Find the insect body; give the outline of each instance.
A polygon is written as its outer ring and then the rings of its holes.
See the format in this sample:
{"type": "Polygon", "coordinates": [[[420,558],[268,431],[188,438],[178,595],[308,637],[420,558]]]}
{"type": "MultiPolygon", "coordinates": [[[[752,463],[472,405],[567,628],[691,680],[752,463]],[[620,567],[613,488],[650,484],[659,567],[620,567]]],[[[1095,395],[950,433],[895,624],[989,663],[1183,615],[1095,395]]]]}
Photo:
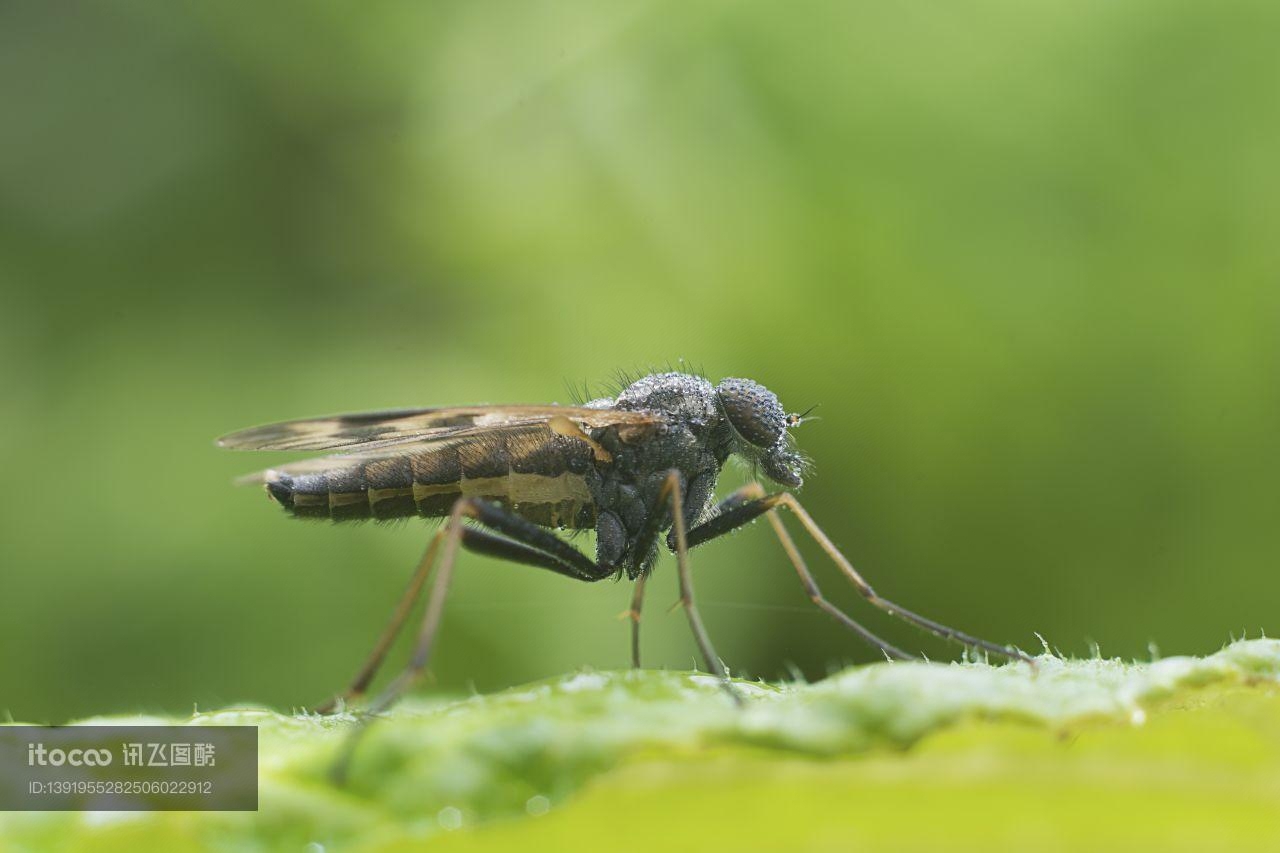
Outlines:
{"type": "Polygon", "coordinates": [[[288,422],[241,431],[219,439],[224,448],[279,450],[339,450],[339,454],[271,469],[245,479],[264,484],[270,497],[298,517],[339,520],[418,516],[448,519],[432,541],[389,627],[342,699],[364,693],[422,588],[436,558],[441,556],[417,649],[408,668],[374,705],[381,708],[393,701],[427,664],[458,546],[589,582],[623,574],[637,583],[633,604],[633,661],[639,666],[638,626],[645,579],[652,570],[662,539],[677,556],[682,600],[708,668],[726,675],[696,612],[687,550],[767,514],[813,602],[890,657],[912,657],[879,638],[825,600],[775,510],[789,508],[864,597],[883,610],[949,640],[1024,660],[1023,654],[942,626],[880,598],[827,538],[788,491],[769,494],[756,482],[714,503],[716,479],[731,455],[746,460],[769,480],[792,489],[802,486],[805,463],[789,434],[805,417],[786,413],[773,393],[750,379],[726,379],[715,385],[700,376],[663,372],[628,384],[617,396],[577,406],[482,406],[398,411],[288,422]],[[597,551],[593,560],[553,531],[594,529],[597,551]]]}

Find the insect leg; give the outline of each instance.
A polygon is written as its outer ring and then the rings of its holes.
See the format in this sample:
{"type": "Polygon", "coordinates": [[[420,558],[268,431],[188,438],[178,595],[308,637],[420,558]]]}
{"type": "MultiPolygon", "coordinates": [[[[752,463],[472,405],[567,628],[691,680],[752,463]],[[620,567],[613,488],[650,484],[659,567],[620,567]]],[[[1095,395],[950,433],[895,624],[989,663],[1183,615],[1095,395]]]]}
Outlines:
{"type": "Polygon", "coordinates": [[[913,655],[907,653],[870,631],[827,600],[774,509],[770,507],[762,510],[756,509],[765,495],[763,487],[758,483],[753,482],[735,491],[714,507],[710,519],[689,532],[691,547],[731,531],[753,520],[763,512],[767,514],[777,536],[798,574],[807,594],[814,604],[864,641],[890,658],[902,660],[914,659],[913,655]],[[740,508],[746,508],[724,521],[720,519],[740,508]]]}
{"type": "Polygon", "coordinates": [[[459,545],[484,553],[521,563],[546,568],[579,580],[594,581],[612,575],[612,569],[598,566],[578,550],[550,532],[491,503],[470,498],[461,498],[438,535],[444,535],[440,569],[435,578],[414,651],[407,666],[371,705],[370,712],[377,713],[386,709],[418,678],[428,663],[440,621],[459,545]],[[512,537],[508,539],[463,526],[464,517],[512,537]]]}
{"type": "Polygon", "coordinates": [[[744,701],[730,681],[728,671],[717,654],[705,629],[695,603],[692,578],[688,558],[688,547],[681,491],[681,478],[678,471],[670,471],[658,495],[653,515],[658,515],[657,507],[670,500],[676,543],[676,552],[680,591],[680,601],[686,612],[691,629],[709,671],[719,675],[724,688],[739,706],[744,701]]]}
{"type": "Polygon", "coordinates": [[[1034,660],[1022,652],[987,641],[948,627],[908,610],[878,595],[817,525],[794,497],[786,491],[746,501],[710,519],[690,533],[689,539],[691,547],[728,532],[767,512],[787,554],[803,577],[809,572],[801,569],[804,561],[773,510],[784,506],[797,516],[806,530],[868,602],[889,614],[943,639],[968,647],[981,649],[1008,658],[1034,664],[1034,660]]]}
{"type": "Polygon", "coordinates": [[[576,580],[587,581],[600,580],[604,575],[598,570],[588,574],[579,566],[568,562],[560,557],[530,546],[514,539],[496,535],[475,527],[463,527],[461,546],[470,551],[487,555],[510,562],[543,568],[576,580]]]}
{"type": "Polygon", "coordinates": [[[464,497],[455,503],[453,510],[440,533],[443,543],[440,567],[434,579],[418,635],[410,661],[401,672],[378,696],[369,709],[370,714],[377,714],[387,709],[418,679],[428,663],[438,628],[442,618],[444,604],[450,585],[458,548],[464,529],[462,519],[473,514],[473,501],[464,497]]]}
{"type": "MultiPolygon", "coordinates": [[[[496,504],[482,500],[468,499],[467,515],[478,523],[499,533],[528,550],[537,551],[553,558],[563,569],[553,569],[569,576],[577,576],[580,580],[595,581],[611,576],[615,571],[614,567],[599,565],[577,548],[549,530],[512,513],[496,504]]],[[[476,531],[472,528],[464,528],[464,544],[471,544],[465,538],[476,531]]],[[[519,562],[526,562],[506,554],[485,551],[519,562]]],[[[533,563],[550,569],[550,563],[533,563]]]]}
{"type": "Polygon", "coordinates": [[[641,575],[635,582],[631,604],[628,615],[632,623],[632,666],[636,669],[641,668],[640,625],[647,576],[641,575]]]}
{"type": "Polygon", "coordinates": [[[397,605],[391,619],[384,629],[371,653],[357,672],[347,689],[313,709],[315,713],[326,714],[333,712],[339,705],[362,696],[376,675],[420,594],[435,558],[443,535],[443,529],[432,536],[430,543],[421,558],[409,584],[397,605]]]}
{"type": "Polygon", "coordinates": [[[596,564],[571,545],[548,531],[488,502],[471,498],[460,498],[443,526],[436,534],[419,570],[424,580],[441,547],[440,569],[436,573],[413,652],[407,665],[370,705],[364,723],[348,738],[331,771],[334,781],[343,782],[356,746],[368,720],[389,708],[421,675],[429,661],[441,620],[459,546],[519,563],[545,568],[578,580],[595,581],[613,575],[614,568],[596,564]],[[463,525],[466,517],[504,534],[510,539],[463,525]]]}
{"type": "MultiPolygon", "coordinates": [[[[462,518],[467,515],[473,501],[467,497],[457,500],[444,526],[436,535],[437,540],[444,542],[440,568],[436,574],[427,603],[417,641],[410,662],[393,681],[379,695],[369,708],[371,716],[389,708],[421,674],[429,660],[436,632],[439,626],[463,529],[462,518]]],[[[331,770],[331,777],[340,785],[345,781],[354,752],[372,717],[365,717],[346,740],[331,770]]]]}
{"type": "MultiPolygon", "coordinates": [[[[332,713],[341,702],[348,702],[363,695],[376,675],[420,594],[445,532],[443,528],[434,535],[393,615],[370,654],[347,689],[314,709],[316,713],[332,713]]],[[[600,571],[593,571],[589,576],[580,566],[516,541],[493,535],[479,529],[463,527],[461,545],[469,550],[517,563],[541,567],[578,580],[591,581],[600,579],[600,571]]]]}

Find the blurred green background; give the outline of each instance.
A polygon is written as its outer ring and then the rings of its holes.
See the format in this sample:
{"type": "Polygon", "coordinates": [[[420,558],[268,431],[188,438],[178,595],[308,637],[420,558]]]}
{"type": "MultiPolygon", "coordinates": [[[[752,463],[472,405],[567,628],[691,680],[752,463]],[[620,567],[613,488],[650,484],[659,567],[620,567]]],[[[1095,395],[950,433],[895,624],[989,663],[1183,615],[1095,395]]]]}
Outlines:
{"type": "MultiPolygon", "coordinates": [[[[292,521],[232,477],[284,459],[215,450],[213,437],[254,423],[347,410],[446,403],[566,400],[566,384],[606,384],[615,371],[684,360],[711,375],[758,378],[794,410],[819,402],[822,419],[797,434],[818,464],[801,497],[882,593],[955,626],[1036,650],[1036,631],[1067,653],[1135,656],[1212,651],[1232,635],[1280,632],[1280,381],[1280,6],[1264,2],[967,2],[437,3],[7,3],[0,7],[0,680],[0,707],[20,720],[59,721],[96,712],[188,709],[248,700],[288,707],[317,702],[348,678],[382,626],[427,538],[426,524],[343,526],[292,521]]],[[[485,691],[586,666],[627,665],[626,584],[586,585],[471,555],[463,558],[434,667],[437,689],[485,691]]],[[[709,629],[735,671],[773,678],[875,657],[809,605],[767,527],[761,524],[695,553],[698,587],[709,629]]],[[[688,668],[696,654],[682,616],[663,612],[677,594],[669,557],[652,586],[644,643],[648,665],[688,668]]],[[[827,590],[895,642],[940,657],[954,652],[868,611],[815,554],[827,590]]]]}

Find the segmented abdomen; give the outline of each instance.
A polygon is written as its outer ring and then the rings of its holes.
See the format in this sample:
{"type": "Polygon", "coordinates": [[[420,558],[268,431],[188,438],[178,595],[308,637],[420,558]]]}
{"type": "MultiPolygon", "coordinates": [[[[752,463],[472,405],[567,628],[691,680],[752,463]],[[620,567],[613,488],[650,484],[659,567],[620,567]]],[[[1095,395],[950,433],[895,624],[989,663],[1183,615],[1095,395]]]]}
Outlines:
{"type": "Polygon", "coordinates": [[[459,497],[479,497],[501,502],[529,520],[548,527],[594,527],[595,507],[586,479],[592,472],[592,448],[580,441],[540,430],[514,434],[486,435],[400,455],[367,459],[334,457],[332,468],[293,474],[288,467],[264,473],[267,494],[297,517],[348,520],[447,516],[459,497]]]}

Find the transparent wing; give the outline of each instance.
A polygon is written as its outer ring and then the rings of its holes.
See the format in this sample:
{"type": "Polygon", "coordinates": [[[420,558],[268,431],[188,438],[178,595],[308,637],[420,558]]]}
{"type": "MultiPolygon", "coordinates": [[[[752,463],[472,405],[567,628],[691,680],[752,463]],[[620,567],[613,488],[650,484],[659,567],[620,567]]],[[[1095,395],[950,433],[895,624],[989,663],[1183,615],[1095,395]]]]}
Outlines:
{"type": "Polygon", "coordinates": [[[361,451],[395,446],[411,442],[422,442],[480,435],[489,431],[532,427],[562,418],[585,430],[612,426],[652,426],[662,419],[654,413],[625,411],[615,409],[550,405],[500,405],[400,410],[340,415],[291,421],[250,428],[229,434],[217,440],[217,446],[234,449],[300,451],[360,447],[361,451]]]}

